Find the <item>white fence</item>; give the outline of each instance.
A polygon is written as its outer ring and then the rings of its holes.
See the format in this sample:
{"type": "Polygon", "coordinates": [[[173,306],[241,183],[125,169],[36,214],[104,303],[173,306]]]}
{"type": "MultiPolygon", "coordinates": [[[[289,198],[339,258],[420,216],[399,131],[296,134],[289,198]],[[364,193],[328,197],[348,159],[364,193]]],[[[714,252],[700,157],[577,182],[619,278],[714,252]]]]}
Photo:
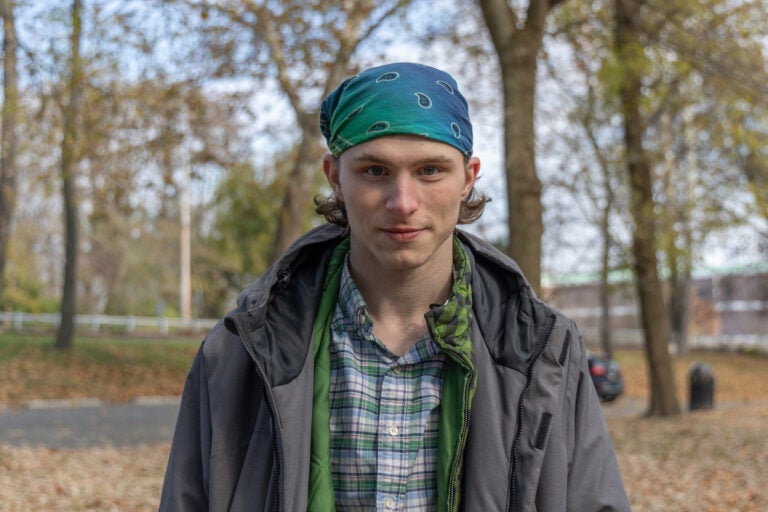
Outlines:
{"type": "MultiPolygon", "coordinates": [[[[687,348],[691,350],[701,349],[706,350],[746,351],[757,351],[768,354],[768,334],[712,335],[689,334],[687,340],[687,348]]],[[[643,332],[638,329],[614,329],[611,333],[612,342],[614,347],[627,348],[638,348],[643,346],[643,332]]],[[[580,328],[581,333],[589,347],[593,349],[599,349],[598,342],[600,334],[597,328],[580,328]]],[[[676,350],[676,346],[671,342],[669,348],[672,353],[676,350]]]]}
{"type": "MultiPolygon", "coordinates": [[[[75,323],[94,332],[107,331],[132,333],[143,332],[168,334],[174,332],[189,332],[202,333],[211,329],[219,321],[215,319],[189,319],[158,317],[130,316],[116,316],[93,314],[75,315],[75,323]]],[[[688,344],[689,349],[730,350],[757,350],[768,354],[768,335],[746,335],[689,335],[688,344]]],[[[39,327],[57,327],[60,322],[60,314],[37,314],[18,312],[0,312],[0,325],[18,331],[29,330],[39,327]]],[[[642,331],[635,329],[615,329],[612,333],[613,342],[616,347],[641,347],[643,343],[642,331]]],[[[600,333],[593,328],[582,328],[581,331],[588,345],[596,345],[600,333]]],[[[674,350],[674,346],[670,344],[670,349],[674,350]]]]}
{"type": "MultiPolygon", "coordinates": [[[[158,317],[130,316],[116,316],[95,314],[75,315],[75,324],[84,327],[94,332],[99,332],[101,329],[134,333],[139,331],[167,333],[174,331],[184,331],[203,332],[211,329],[219,321],[212,319],[189,319],[158,317]]],[[[60,322],[60,314],[37,314],[18,312],[0,312],[0,324],[7,326],[17,331],[43,326],[57,327],[60,322]]]]}

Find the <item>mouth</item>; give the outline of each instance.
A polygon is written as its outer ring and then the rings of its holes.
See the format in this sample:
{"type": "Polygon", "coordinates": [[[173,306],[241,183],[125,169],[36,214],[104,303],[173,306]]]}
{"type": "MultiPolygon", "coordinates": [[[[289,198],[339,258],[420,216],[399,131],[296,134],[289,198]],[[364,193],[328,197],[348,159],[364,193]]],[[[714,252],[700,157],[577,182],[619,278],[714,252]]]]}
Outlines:
{"type": "Polygon", "coordinates": [[[396,241],[401,242],[406,242],[411,241],[418,237],[423,230],[424,229],[405,227],[396,227],[392,228],[385,228],[381,230],[386,236],[396,241]]]}

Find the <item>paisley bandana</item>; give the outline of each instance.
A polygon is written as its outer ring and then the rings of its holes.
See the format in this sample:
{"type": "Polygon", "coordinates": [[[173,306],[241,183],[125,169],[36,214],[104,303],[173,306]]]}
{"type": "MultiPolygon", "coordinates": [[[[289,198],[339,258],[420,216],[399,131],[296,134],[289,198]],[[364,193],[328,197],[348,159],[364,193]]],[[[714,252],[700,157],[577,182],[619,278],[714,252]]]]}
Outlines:
{"type": "Polygon", "coordinates": [[[466,100],[459,91],[456,81],[447,73],[428,66],[411,63],[395,63],[369,69],[346,80],[323,101],[320,116],[320,127],[332,154],[336,157],[353,146],[380,136],[403,134],[420,136],[454,146],[466,157],[472,156],[472,129],[466,100]]]}

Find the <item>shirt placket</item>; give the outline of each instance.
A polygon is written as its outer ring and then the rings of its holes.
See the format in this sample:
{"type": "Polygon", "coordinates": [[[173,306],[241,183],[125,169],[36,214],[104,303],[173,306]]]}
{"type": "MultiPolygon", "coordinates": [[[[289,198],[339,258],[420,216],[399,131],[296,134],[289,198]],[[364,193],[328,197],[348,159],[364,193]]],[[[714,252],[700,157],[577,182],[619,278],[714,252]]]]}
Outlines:
{"type": "Polygon", "coordinates": [[[379,410],[378,425],[379,430],[377,456],[377,466],[376,501],[378,510],[397,510],[402,508],[407,488],[408,468],[409,457],[407,443],[407,410],[408,380],[401,367],[393,364],[382,376],[379,410]]]}

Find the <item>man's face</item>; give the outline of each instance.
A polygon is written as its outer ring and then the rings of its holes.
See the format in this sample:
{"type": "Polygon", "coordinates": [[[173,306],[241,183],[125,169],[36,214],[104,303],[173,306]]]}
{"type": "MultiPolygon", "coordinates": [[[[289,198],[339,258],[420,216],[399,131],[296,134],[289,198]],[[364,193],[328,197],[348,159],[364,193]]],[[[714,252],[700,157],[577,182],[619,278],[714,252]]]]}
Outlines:
{"type": "Polygon", "coordinates": [[[328,154],[324,161],[324,169],[329,182],[337,197],[345,203],[350,230],[352,266],[359,272],[416,269],[428,264],[452,264],[452,234],[457,222],[461,202],[470,192],[476,179],[480,164],[476,157],[465,164],[464,156],[456,149],[446,144],[415,136],[399,135],[376,138],[348,149],[337,160],[328,154]]]}

